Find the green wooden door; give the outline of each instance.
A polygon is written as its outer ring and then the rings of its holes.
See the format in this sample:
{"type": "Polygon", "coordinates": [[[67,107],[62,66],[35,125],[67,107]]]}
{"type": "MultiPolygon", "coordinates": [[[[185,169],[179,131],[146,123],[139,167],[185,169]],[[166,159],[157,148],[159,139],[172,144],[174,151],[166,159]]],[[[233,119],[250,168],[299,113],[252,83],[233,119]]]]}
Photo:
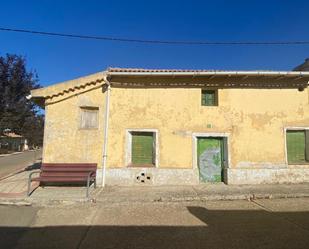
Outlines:
{"type": "Polygon", "coordinates": [[[153,137],[153,133],[145,132],[135,132],[137,133],[132,133],[132,155],[131,153],[132,159],[132,164],[139,165],[145,165],[154,164],[153,155],[153,145],[154,141],[153,137]]]}
{"type": "Polygon", "coordinates": [[[221,138],[207,138],[202,137],[197,139],[197,153],[199,173],[200,181],[203,182],[220,182],[223,180],[222,177],[223,146],[223,142],[221,138]]]}

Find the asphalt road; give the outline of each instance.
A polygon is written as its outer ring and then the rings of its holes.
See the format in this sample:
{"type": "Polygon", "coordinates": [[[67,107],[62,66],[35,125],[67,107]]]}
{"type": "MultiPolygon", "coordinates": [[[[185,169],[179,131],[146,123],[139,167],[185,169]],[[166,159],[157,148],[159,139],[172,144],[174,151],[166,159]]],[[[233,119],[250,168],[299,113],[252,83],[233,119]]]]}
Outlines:
{"type": "Polygon", "coordinates": [[[200,202],[164,203],[132,203],[122,204],[94,203],[40,207],[18,207],[0,206],[0,248],[16,248],[20,249],[31,248],[117,248],[121,249],[130,248],[147,249],[170,248],[190,249],[205,248],[225,248],[229,249],[236,248],[285,248],[289,249],[308,248],[309,242],[309,199],[293,199],[259,200],[254,202],[246,201],[222,201],[200,202]]]}
{"type": "Polygon", "coordinates": [[[12,155],[1,157],[0,158],[0,178],[11,173],[24,168],[33,164],[37,159],[41,158],[41,154],[42,154],[41,150],[37,150],[39,151],[30,151],[24,152],[20,154],[12,155]]]}

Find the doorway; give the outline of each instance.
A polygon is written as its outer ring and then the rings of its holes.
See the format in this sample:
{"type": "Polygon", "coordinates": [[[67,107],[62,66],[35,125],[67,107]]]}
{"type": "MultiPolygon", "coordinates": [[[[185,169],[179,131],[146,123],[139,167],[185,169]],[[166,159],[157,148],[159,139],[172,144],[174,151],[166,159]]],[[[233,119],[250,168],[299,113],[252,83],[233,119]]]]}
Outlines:
{"type": "Polygon", "coordinates": [[[196,140],[197,146],[197,164],[199,172],[199,176],[200,182],[225,182],[224,175],[224,169],[226,168],[228,159],[227,154],[227,137],[197,137],[197,142],[196,140]]]}

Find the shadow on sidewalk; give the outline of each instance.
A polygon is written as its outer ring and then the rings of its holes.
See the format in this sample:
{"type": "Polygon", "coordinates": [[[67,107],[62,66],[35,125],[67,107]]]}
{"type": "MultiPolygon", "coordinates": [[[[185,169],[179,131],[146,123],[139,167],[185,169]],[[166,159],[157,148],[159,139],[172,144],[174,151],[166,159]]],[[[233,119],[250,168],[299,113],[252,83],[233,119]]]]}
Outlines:
{"type": "MultiPolygon", "coordinates": [[[[189,213],[193,215],[192,219],[197,218],[202,221],[205,225],[193,226],[121,226],[106,225],[74,226],[70,225],[66,226],[22,227],[0,227],[0,234],[1,248],[35,248],[117,248],[121,249],[128,248],[152,249],[165,248],[177,248],[181,249],[198,248],[213,248],[217,249],[224,248],[230,249],[235,248],[294,248],[308,248],[309,240],[308,232],[309,226],[309,212],[287,212],[269,213],[264,211],[234,210],[208,210],[202,207],[196,207],[192,206],[187,208],[189,213]]],[[[108,217],[97,217],[102,220],[108,220],[108,217]]],[[[119,220],[121,223],[121,214],[119,214],[119,220]]]]}
{"type": "Polygon", "coordinates": [[[35,163],[26,167],[24,170],[27,171],[36,170],[41,168],[41,162],[36,162],[38,163],[35,163]]]}

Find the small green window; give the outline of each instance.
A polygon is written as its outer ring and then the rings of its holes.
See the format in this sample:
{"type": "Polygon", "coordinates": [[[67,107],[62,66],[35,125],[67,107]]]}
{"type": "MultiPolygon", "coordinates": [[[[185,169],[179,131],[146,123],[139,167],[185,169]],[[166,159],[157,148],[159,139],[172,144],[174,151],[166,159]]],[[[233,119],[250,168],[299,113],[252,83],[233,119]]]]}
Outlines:
{"type": "Polygon", "coordinates": [[[287,153],[288,163],[291,164],[301,164],[308,163],[309,161],[309,130],[290,130],[286,132],[287,153]]]}
{"type": "Polygon", "coordinates": [[[218,104],[218,92],[215,90],[202,90],[201,95],[201,102],[202,106],[217,106],[218,104]]]}

